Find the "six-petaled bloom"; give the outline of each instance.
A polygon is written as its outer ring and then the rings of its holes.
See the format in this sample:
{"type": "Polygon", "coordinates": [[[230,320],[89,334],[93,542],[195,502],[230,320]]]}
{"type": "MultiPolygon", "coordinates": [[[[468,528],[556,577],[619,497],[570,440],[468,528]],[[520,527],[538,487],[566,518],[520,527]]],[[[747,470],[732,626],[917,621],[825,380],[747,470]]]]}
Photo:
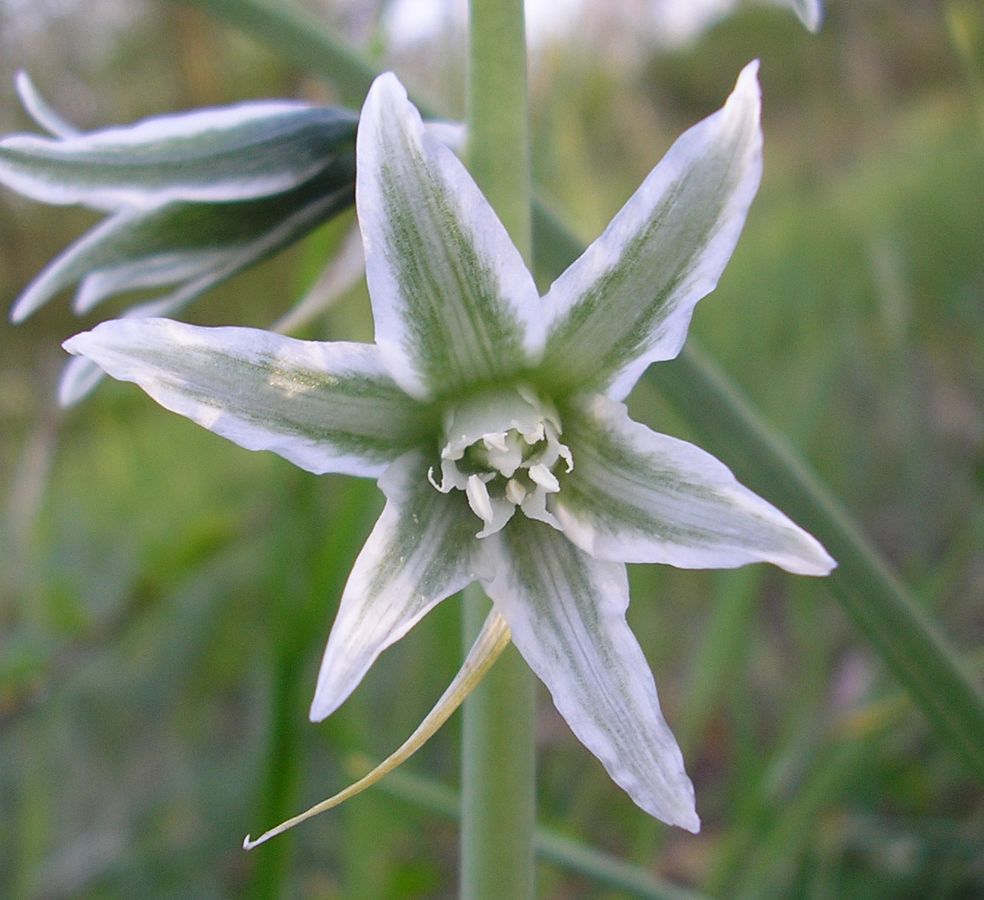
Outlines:
{"type": "Polygon", "coordinates": [[[324,656],[310,717],[321,721],[349,696],[378,655],[443,599],[478,579],[509,626],[517,648],[544,683],[573,731],[639,806],[667,822],[697,831],[693,792],[676,742],[662,716],[652,675],[625,618],[628,596],[625,562],[655,562],[687,567],[729,567],[766,560],[798,574],[825,575],[834,564],[820,544],[768,503],[737,483],[727,468],[704,451],[631,421],[621,401],[650,363],[679,353],[695,303],[712,290],[736,243],[761,175],[759,94],[754,63],[746,67],[725,107],[682,135],[602,234],[542,297],[505,230],[457,157],[423,130],[419,116],[392,73],[378,78],[366,99],[357,137],[357,209],[365,247],[376,344],[304,342],[245,328],[199,328],[161,319],[108,322],[65,343],[69,351],[90,357],[113,376],[138,383],[157,401],[249,449],[270,449],[307,470],[376,477],[388,501],[349,578],[324,656]]]}

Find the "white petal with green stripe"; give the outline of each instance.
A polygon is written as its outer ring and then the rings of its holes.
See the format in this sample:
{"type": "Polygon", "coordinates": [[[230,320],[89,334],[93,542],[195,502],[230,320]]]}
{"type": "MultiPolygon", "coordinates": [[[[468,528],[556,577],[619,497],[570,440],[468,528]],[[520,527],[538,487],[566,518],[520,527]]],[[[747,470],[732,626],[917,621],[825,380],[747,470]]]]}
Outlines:
{"type": "Polygon", "coordinates": [[[426,410],[409,399],[385,372],[373,345],[300,341],[256,329],[195,327],[165,319],[125,319],[107,322],[64,343],[68,351],[89,358],[115,378],[136,383],[160,404],[251,450],[269,450],[314,473],[336,472],[378,477],[390,462],[418,443],[433,427],[426,410]]]}
{"type": "Polygon", "coordinates": [[[496,576],[483,584],[498,611],[509,624],[517,648],[550,691],[558,709],[578,738],[596,755],[611,776],[641,808],[664,821],[694,831],[699,830],[692,785],[685,772],[680,750],[662,715],[655,686],[648,664],[626,621],[628,587],[624,564],[593,559],[549,526],[517,517],[501,532],[481,542],[496,576]]]}
{"type": "Polygon", "coordinates": [[[124,209],[106,219],[50,262],[18,298],[11,313],[12,321],[21,322],[63,289],[84,278],[75,303],[76,312],[86,312],[104,298],[126,290],[200,280],[201,287],[185,301],[295,241],[333,215],[348,207],[353,199],[348,174],[332,171],[293,190],[276,196],[235,203],[211,204],[174,203],[150,210],[124,209]]]}
{"type": "Polygon", "coordinates": [[[835,564],[820,544],[769,503],[738,483],[728,468],[711,455],[689,443],[657,433],[629,418],[623,404],[596,394],[564,412],[565,437],[570,443],[575,461],[574,471],[564,475],[553,508],[566,536],[594,557],[629,562],[655,562],[690,568],[727,568],[765,560],[798,574],[825,575],[835,564]]]}
{"type": "MultiPolygon", "coordinates": [[[[220,255],[214,268],[206,269],[199,277],[188,280],[170,293],[127,309],[121,317],[127,319],[153,318],[170,316],[182,309],[202,294],[298,239],[330,215],[348,205],[350,193],[346,190],[319,199],[294,213],[254,240],[220,255]]],[[[104,374],[101,368],[89,359],[78,357],[67,362],[59,381],[58,398],[61,406],[70,406],[80,401],[98,385],[104,374]]],[[[84,299],[81,291],[78,299],[84,299]]]]}
{"type": "Polygon", "coordinates": [[[760,99],[755,62],[743,69],[733,93],[723,108],[682,135],[594,243],[555,281],[543,301],[550,324],[542,377],[560,390],[572,386],[601,390],[621,400],[651,362],[673,358],[681,350],[695,304],[713,289],[731,255],[761,177],[760,99]]]}
{"type": "Polygon", "coordinates": [[[425,132],[419,116],[395,76],[386,73],[374,82],[363,109],[357,141],[357,208],[365,246],[367,270],[377,341],[396,380],[415,396],[454,395],[476,383],[488,383],[514,376],[538,350],[542,340],[538,296],[533,280],[492,209],[458,159],[441,142],[425,132]]]}
{"type": "Polygon", "coordinates": [[[422,453],[410,452],[395,462],[378,482],[388,502],[360,554],[347,583],[325,652],[309,717],[318,722],[339,706],[357,686],[380,652],[398,640],[436,604],[475,580],[475,557],[474,519],[463,497],[446,497],[433,488],[427,478],[428,459],[422,453]]]}
{"type": "Polygon", "coordinates": [[[316,175],[342,154],[350,152],[357,118],[347,110],[283,101],[267,101],[158,117],[134,124],[81,134],[60,136],[14,135],[0,141],[0,182],[27,196],[53,204],[82,204],[101,209],[117,209],[123,206],[147,208],[179,200],[217,202],[261,197],[292,189],[316,175]]]}

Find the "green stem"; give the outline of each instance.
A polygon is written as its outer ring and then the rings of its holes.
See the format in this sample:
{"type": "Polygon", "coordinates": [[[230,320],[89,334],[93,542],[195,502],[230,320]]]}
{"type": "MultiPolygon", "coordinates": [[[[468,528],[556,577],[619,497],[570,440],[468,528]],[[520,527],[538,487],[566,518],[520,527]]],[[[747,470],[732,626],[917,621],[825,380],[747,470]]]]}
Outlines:
{"type": "MultiPolygon", "coordinates": [[[[516,650],[510,647],[465,703],[464,718],[462,781],[461,896],[474,900],[503,897],[521,899],[534,896],[535,765],[534,746],[534,682],[531,674],[516,650]]],[[[531,256],[530,177],[527,113],[526,58],[523,0],[470,0],[471,28],[468,98],[469,168],[526,260],[531,256]]],[[[469,647],[487,615],[488,602],[474,585],[465,594],[465,645],[469,647]]]]}
{"type": "Polygon", "coordinates": [[[531,183],[523,0],[471,0],[470,62],[468,76],[468,162],[471,173],[510,234],[512,240],[529,264],[531,256],[531,183]]]}
{"type": "MultiPolygon", "coordinates": [[[[589,896],[609,896],[601,893],[602,887],[619,892],[618,896],[636,897],[642,900],[709,900],[707,895],[663,879],[644,866],[634,865],[552,828],[541,826],[535,830],[534,842],[537,857],[573,874],[580,875],[595,882],[589,896]]],[[[453,820],[460,815],[461,799],[456,791],[446,785],[401,767],[378,784],[380,792],[408,803],[419,809],[428,810],[453,820]]],[[[369,759],[352,757],[352,777],[356,777],[374,764],[369,759]]]]}
{"type": "MultiPolygon", "coordinates": [[[[535,822],[534,683],[530,672],[516,650],[510,647],[465,704],[462,781],[461,896],[474,900],[499,897],[522,898],[534,896],[533,838],[535,822]]],[[[531,255],[530,176],[527,115],[526,59],[523,0],[472,0],[468,102],[469,158],[470,170],[527,261],[531,255]]],[[[487,615],[488,602],[474,586],[465,593],[465,644],[469,647],[487,615]]]]}
{"type": "MultiPolygon", "coordinates": [[[[535,764],[533,739],[534,711],[534,684],[530,671],[514,647],[509,647],[464,704],[462,753],[461,854],[460,897],[477,900],[507,897],[521,900],[534,896],[535,764]]],[[[476,585],[465,591],[464,642],[470,647],[488,612],[488,602],[476,585]]]]}

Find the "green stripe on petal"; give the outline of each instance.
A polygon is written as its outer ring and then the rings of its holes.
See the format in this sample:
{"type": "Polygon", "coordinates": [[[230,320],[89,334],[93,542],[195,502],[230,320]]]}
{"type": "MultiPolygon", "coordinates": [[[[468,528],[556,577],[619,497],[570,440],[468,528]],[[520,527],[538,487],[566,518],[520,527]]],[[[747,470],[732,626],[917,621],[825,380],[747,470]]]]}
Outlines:
{"type": "Polygon", "coordinates": [[[0,142],[0,182],[33,199],[56,204],[82,204],[101,209],[117,209],[124,206],[147,208],[179,200],[213,202],[256,198],[289,190],[315,176],[343,153],[351,152],[356,125],[355,114],[347,110],[281,101],[268,101],[152,118],[136,124],[76,135],[53,137],[14,134],[0,142]]]}
{"type": "Polygon", "coordinates": [[[541,377],[560,393],[570,385],[601,391],[621,400],[651,362],[673,358],[681,351],[695,304],[713,290],[734,249],[761,176],[760,100],[756,63],[749,64],[740,75],[735,89],[723,108],[682,135],[595,242],[553,284],[543,301],[550,324],[541,377]]]}
{"type": "Polygon", "coordinates": [[[542,342],[538,297],[533,279],[494,213],[456,156],[423,128],[418,112],[408,103],[404,89],[391,73],[376,79],[364,106],[357,142],[357,207],[365,245],[368,283],[372,301],[377,341],[396,380],[417,397],[455,394],[472,384],[494,382],[523,369],[542,342]]]}
{"type": "Polygon", "coordinates": [[[503,531],[481,542],[496,576],[483,584],[500,614],[508,621],[517,648],[551,693],[555,704],[577,737],[597,756],[611,776],[640,807],[663,821],[694,831],[699,830],[692,785],[684,770],[681,752],[661,713],[654,681],[644,656],[624,617],[628,604],[628,587],[624,564],[593,559],[549,526],[516,517],[503,531]]]}
{"type": "Polygon", "coordinates": [[[565,436],[574,458],[574,471],[562,476],[561,491],[554,496],[554,511],[567,537],[594,557],[631,562],[665,563],[687,568],[727,568],[766,560],[798,574],[826,575],[835,564],[820,544],[773,506],[737,482],[727,466],[694,445],[656,432],[630,419],[623,404],[600,395],[580,399],[578,407],[564,411],[565,436]]]}
{"type": "Polygon", "coordinates": [[[325,652],[309,717],[318,722],[336,709],[353,691],[379,654],[409,631],[436,604],[475,580],[474,562],[476,545],[474,517],[461,495],[443,495],[431,485],[427,473],[430,462],[422,453],[410,452],[393,463],[378,482],[388,500],[348,579],[325,652]]]}
{"type": "Polygon", "coordinates": [[[431,433],[433,425],[428,411],[409,399],[384,371],[373,345],[301,341],[250,328],[201,328],[163,319],[124,319],[104,323],[64,343],[69,352],[89,358],[115,378],[137,384],[161,405],[188,418],[250,450],[269,450],[316,474],[332,472],[378,477],[390,462],[431,433]]]}

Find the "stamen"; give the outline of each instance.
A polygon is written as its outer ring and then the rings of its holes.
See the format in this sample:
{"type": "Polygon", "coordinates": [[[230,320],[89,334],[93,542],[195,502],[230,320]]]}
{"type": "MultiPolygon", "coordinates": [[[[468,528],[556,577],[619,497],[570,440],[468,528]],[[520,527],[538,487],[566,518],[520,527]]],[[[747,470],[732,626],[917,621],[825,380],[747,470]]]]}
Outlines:
{"type": "Polygon", "coordinates": [[[547,400],[541,400],[529,386],[520,385],[477,394],[447,410],[445,417],[445,442],[440,451],[440,479],[436,467],[428,473],[428,480],[438,491],[464,490],[470,508],[484,525],[476,537],[483,538],[500,531],[519,509],[529,518],[561,527],[547,506],[547,498],[562,489],[555,472],[562,464],[569,473],[573,466],[570,450],[562,441],[562,428],[556,408],[547,400]]]}
{"type": "Polygon", "coordinates": [[[494,513],[487,487],[479,476],[474,474],[468,477],[466,489],[466,495],[471,508],[484,522],[491,523],[494,517],[494,513]]]}
{"type": "Polygon", "coordinates": [[[529,475],[532,481],[541,486],[549,493],[556,493],[561,489],[558,480],[548,468],[541,463],[533,464],[529,469],[529,475]]]}
{"type": "Polygon", "coordinates": [[[506,499],[513,504],[517,506],[521,504],[527,493],[526,489],[515,478],[510,478],[506,484],[505,493],[506,499]]]}
{"type": "Polygon", "coordinates": [[[506,432],[499,433],[492,433],[484,435],[483,441],[487,449],[492,450],[498,450],[505,453],[508,449],[506,432]]]}

